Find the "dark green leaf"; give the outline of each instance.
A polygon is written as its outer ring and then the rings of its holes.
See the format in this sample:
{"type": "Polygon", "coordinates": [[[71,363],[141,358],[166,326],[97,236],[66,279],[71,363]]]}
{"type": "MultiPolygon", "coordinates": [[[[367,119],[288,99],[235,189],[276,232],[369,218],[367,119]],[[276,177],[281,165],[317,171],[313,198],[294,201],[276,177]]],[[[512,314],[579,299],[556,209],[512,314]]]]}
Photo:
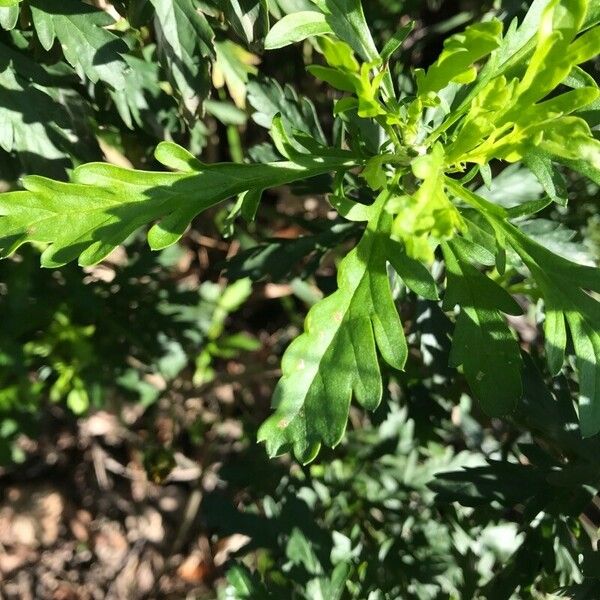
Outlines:
{"type": "Polygon", "coordinates": [[[209,58],[214,56],[213,43],[213,33],[204,15],[198,11],[193,0],[151,0],[156,12],[156,28],[160,55],[169,78],[179,95],[181,102],[189,117],[197,113],[203,100],[208,94],[210,86],[209,74],[210,64],[209,58]]]}
{"type": "Polygon", "coordinates": [[[443,305],[448,311],[458,304],[461,308],[454,333],[451,357],[452,367],[462,365],[469,384],[485,412],[492,416],[506,415],[513,410],[522,393],[521,374],[521,362],[519,346],[500,312],[520,315],[521,309],[510,295],[469,263],[455,245],[449,243],[443,245],[448,273],[447,291],[443,305]]]}
{"type": "Polygon", "coordinates": [[[45,49],[49,50],[57,38],[66,59],[76,70],[94,83],[101,80],[107,83],[115,89],[122,89],[125,85],[125,74],[127,66],[123,59],[122,54],[128,51],[126,44],[106,27],[115,23],[113,19],[105,12],[76,0],[32,0],[30,4],[33,23],[40,42],[45,49]]]}
{"type": "Polygon", "coordinates": [[[269,22],[267,0],[226,0],[221,3],[228,21],[232,26],[238,35],[249,44],[253,44],[258,41],[264,38],[269,28],[269,22]]]}
{"type": "Polygon", "coordinates": [[[407,287],[421,297],[434,301],[439,299],[437,287],[431,274],[422,263],[408,256],[400,243],[390,238],[388,241],[388,247],[387,254],[389,262],[407,287]]]}
{"type": "Polygon", "coordinates": [[[350,45],[361,58],[369,62],[379,60],[379,55],[364,16],[363,10],[360,0],[311,0],[326,16],[326,20],[335,34],[343,41],[350,45]]]}

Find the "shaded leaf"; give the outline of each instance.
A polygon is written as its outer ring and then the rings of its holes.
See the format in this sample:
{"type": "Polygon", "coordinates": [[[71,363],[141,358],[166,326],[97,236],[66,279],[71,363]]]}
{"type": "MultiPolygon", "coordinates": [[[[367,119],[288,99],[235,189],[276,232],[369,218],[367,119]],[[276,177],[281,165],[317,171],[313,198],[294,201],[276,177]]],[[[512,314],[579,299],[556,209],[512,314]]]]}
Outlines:
{"type": "Polygon", "coordinates": [[[267,0],[227,0],[222,3],[227,20],[239,36],[249,44],[253,44],[265,37],[269,28],[269,22],[267,0]]]}
{"type": "Polygon", "coordinates": [[[67,60],[81,76],[85,76],[94,83],[100,80],[104,81],[115,89],[122,89],[125,85],[125,74],[127,66],[123,59],[122,54],[128,51],[127,45],[113,33],[105,28],[109,25],[114,24],[114,20],[105,12],[77,0],[31,0],[30,5],[33,23],[40,42],[45,49],[49,50],[57,39],[67,60]]]}
{"type": "Polygon", "coordinates": [[[197,10],[194,0],[150,0],[155,9],[155,21],[159,53],[168,76],[177,92],[188,117],[195,115],[199,110],[203,99],[208,96],[210,83],[210,58],[214,57],[213,42],[213,33],[204,15],[197,10]]]}
{"type": "Polygon", "coordinates": [[[450,360],[452,367],[462,365],[470,386],[485,412],[491,416],[506,415],[513,410],[522,393],[521,374],[521,362],[519,346],[500,312],[519,315],[522,311],[519,306],[509,294],[470,264],[457,246],[450,242],[443,245],[448,274],[447,291],[444,300],[444,309],[449,310],[458,304],[460,309],[453,338],[450,360]]]}

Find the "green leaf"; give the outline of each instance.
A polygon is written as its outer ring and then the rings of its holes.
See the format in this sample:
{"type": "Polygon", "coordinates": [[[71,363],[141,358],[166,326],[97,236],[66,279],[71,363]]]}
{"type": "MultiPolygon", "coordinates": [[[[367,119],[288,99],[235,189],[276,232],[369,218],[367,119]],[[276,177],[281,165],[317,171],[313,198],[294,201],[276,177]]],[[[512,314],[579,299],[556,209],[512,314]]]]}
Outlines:
{"type": "Polygon", "coordinates": [[[550,158],[546,155],[536,149],[531,149],[525,158],[525,163],[543,187],[547,195],[555,202],[563,206],[567,205],[567,196],[566,183],[563,176],[554,166],[550,158]]]}
{"type": "Polygon", "coordinates": [[[557,255],[578,264],[590,266],[595,266],[595,262],[589,247],[584,242],[576,240],[577,232],[568,228],[558,221],[540,218],[528,221],[521,221],[518,226],[527,236],[557,255]]]}
{"type": "MultiPolygon", "coordinates": [[[[31,80],[51,83],[51,77],[38,65],[19,55],[11,56],[7,49],[6,54],[0,60],[0,147],[7,152],[15,152],[25,171],[42,173],[59,178],[64,177],[66,168],[72,165],[70,155],[74,154],[91,159],[96,158],[97,145],[94,140],[84,138],[87,132],[78,130],[78,121],[64,103],[72,101],[72,94],[36,84],[31,80]],[[3,58],[14,58],[2,69],[3,58]]],[[[76,99],[80,109],[85,107],[78,95],[76,99]]],[[[0,52],[5,52],[4,46],[0,44],[0,52]]]]}
{"type": "Polygon", "coordinates": [[[203,14],[199,12],[193,0],[150,0],[155,9],[156,15],[155,19],[156,25],[157,40],[160,56],[169,78],[177,92],[189,119],[198,112],[202,101],[208,95],[210,88],[209,74],[210,64],[209,58],[214,57],[213,42],[214,36],[211,28],[203,14]]]}
{"type": "Polygon", "coordinates": [[[477,190],[478,195],[505,208],[509,208],[519,206],[526,203],[537,200],[542,196],[544,189],[534,174],[529,170],[518,164],[514,164],[507,167],[492,180],[490,188],[482,187],[477,190]]]}
{"type": "Polygon", "coordinates": [[[289,281],[293,276],[294,267],[304,259],[309,257],[309,265],[306,270],[310,273],[316,269],[323,254],[329,250],[340,245],[355,232],[355,226],[351,223],[338,222],[322,232],[312,236],[306,236],[295,239],[275,239],[267,241],[247,250],[242,251],[227,261],[226,275],[230,280],[248,277],[254,280],[268,279],[275,282],[284,281],[289,281]]]}
{"type": "Polygon", "coordinates": [[[559,362],[564,355],[567,337],[564,331],[564,321],[568,324],[576,353],[579,378],[579,411],[580,427],[583,437],[590,437],[600,432],[600,302],[587,292],[600,293],[600,269],[572,262],[556,254],[534,241],[505,219],[506,216],[489,209],[494,206],[451,180],[447,179],[448,186],[458,196],[482,212],[496,231],[517,253],[531,272],[545,301],[548,315],[545,330],[547,337],[549,369],[555,374],[559,368],[559,362]]]}
{"type": "Polygon", "coordinates": [[[35,176],[24,178],[25,191],[0,195],[0,247],[4,257],[25,242],[40,242],[50,244],[42,255],[42,265],[49,267],[60,266],[78,257],[80,265],[90,265],[100,261],[137,229],[156,220],[161,220],[151,228],[148,237],[151,248],[160,249],[176,242],[196,215],[212,205],[250,189],[263,189],[318,175],[353,164],[347,155],[306,160],[302,163],[242,164],[224,164],[202,165],[176,144],[162,143],[157,150],[157,157],[167,163],[180,165],[187,160],[188,170],[183,173],[168,173],[136,171],[94,162],[74,170],[72,183],[62,183],[35,176]]]}
{"type": "Polygon", "coordinates": [[[600,186],[600,166],[586,159],[578,158],[574,159],[570,159],[560,156],[554,156],[555,160],[572,170],[581,174],[593,181],[596,185],[600,186]]]}
{"type": "Polygon", "coordinates": [[[18,4],[14,4],[16,5],[0,6],[0,27],[5,30],[12,30],[16,25],[18,21],[19,15],[19,8],[18,4]]]}
{"type": "Polygon", "coordinates": [[[363,60],[370,62],[378,60],[379,55],[366,21],[360,0],[311,0],[325,14],[327,22],[335,34],[343,41],[350,45],[363,60]]]}
{"type": "Polygon", "coordinates": [[[361,241],[340,264],[338,278],[339,290],[315,305],[307,316],[304,333],[291,344],[284,355],[282,364],[283,376],[276,389],[273,401],[275,412],[259,430],[259,441],[266,441],[268,453],[273,456],[292,449],[299,461],[308,462],[315,457],[322,443],[332,447],[339,443],[345,430],[352,395],[363,406],[373,411],[379,404],[384,390],[377,357],[377,347],[386,362],[396,369],[402,369],[407,358],[407,348],[402,327],[391,293],[386,266],[386,254],[391,218],[383,209],[388,193],[383,193],[377,200],[372,218],[361,241]]]}
{"type": "Polygon", "coordinates": [[[388,247],[387,252],[387,256],[390,263],[398,275],[407,287],[418,295],[428,300],[437,301],[439,298],[436,283],[428,269],[420,262],[407,255],[405,250],[402,245],[390,238],[387,242],[388,247]]]}
{"type": "Polygon", "coordinates": [[[411,21],[396,31],[386,43],[381,53],[381,58],[384,62],[388,62],[395,52],[398,50],[415,27],[415,22],[411,21]]]}
{"type": "Polygon", "coordinates": [[[125,72],[128,68],[121,55],[128,51],[127,45],[113,33],[106,29],[107,26],[114,24],[114,20],[105,12],[76,0],[31,0],[30,5],[33,24],[41,44],[48,51],[53,45],[56,38],[59,42],[66,59],[80,74],[95,83],[101,79],[115,89],[122,89],[125,85],[125,72]]]}
{"type": "Polygon", "coordinates": [[[529,238],[516,228],[507,223],[497,223],[502,228],[514,250],[519,254],[532,273],[546,302],[547,318],[545,329],[549,350],[548,359],[551,372],[558,372],[560,359],[565,355],[566,335],[564,331],[564,320],[568,324],[575,349],[579,376],[579,417],[582,436],[589,437],[600,432],[600,303],[585,291],[588,290],[600,293],[600,269],[574,263],[553,253],[529,238]]]}
{"type": "Polygon", "coordinates": [[[239,36],[249,44],[253,44],[259,40],[264,38],[269,28],[269,22],[267,0],[228,0],[222,3],[227,20],[239,36]]]}
{"type": "Polygon", "coordinates": [[[292,564],[299,566],[303,566],[310,575],[319,575],[323,574],[323,568],[313,546],[299,527],[294,527],[289,538],[286,548],[286,555],[292,564]]]}
{"type": "Polygon", "coordinates": [[[465,376],[475,396],[480,402],[484,411],[491,416],[502,416],[511,412],[522,395],[520,348],[500,312],[517,315],[522,312],[519,306],[508,293],[468,262],[468,257],[452,242],[442,245],[448,273],[447,290],[444,300],[444,308],[449,311],[459,304],[460,310],[454,333],[450,361],[453,367],[462,365],[465,376]]]}
{"type": "Polygon", "coordinates": [[[228,570],[226,575],[228,584],[226,591],[228,600],[271,600],[271,596],[255,575],[251,573],[245,565],[241,564],[235,564],[228,570]]]}
{"type": "Polygon", "coordinates": [[[332,29],[327,22],[324,14],[314,11],[302,11],[285,16],[272,27],[265,39],[265,49],[270,50],[284,47],[293,43],[305,40],[310,37],[333,33],[332,29]]]}
{"type": "Polygon", "coordinates": [[[477,72],[474,63],[488,55],[501,44],[502,25],[500,21],[494,19],[489,21],[469,26],[462,32],[449,37],[444,43],[444,49],[439,58],[425,73],[421,70],[416,72],[419,95],[424,96],[430,93],[437,93],[451,82],[462,83],[471,83],[476,77],[477,72]]]}
{"type": "Polygon", "coordinates": [[[261,126],[269,129],[275,116],[279,115],[284,128],[291,134],[298,131],[309,135],[322,144],[326,144],[326,139],[319,122],[316,110],[313,104],[308,98],[300,96],[290,85],[282,87],[275,79],[265,78],[251,81],[247,85],[248,101],[256,111],[252,115],[252,119],[261,126]]]}
{"type": "Polygon", "coordinates": [[[133,129],[135,124],[141,128],[149,128],[162,132],[162,128],[157,113],[157,104],[161,101],[171,104],[172,99],[166,97],[166,93],[160,86],[159,62],[155,59],[154,47],[147,47],[142,59],[128,54],[123,57],[128,67],[125,76],[125,88],[118,90],[111,90],[111,95],[121,118],[128,128],[133,129]]]}

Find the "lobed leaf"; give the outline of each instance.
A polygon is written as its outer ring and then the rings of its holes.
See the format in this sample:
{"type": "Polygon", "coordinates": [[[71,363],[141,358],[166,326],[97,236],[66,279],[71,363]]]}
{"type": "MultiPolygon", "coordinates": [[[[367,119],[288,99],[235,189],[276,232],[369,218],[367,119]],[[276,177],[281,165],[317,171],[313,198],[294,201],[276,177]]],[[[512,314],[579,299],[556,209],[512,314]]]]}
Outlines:
{"type": "Polygon", "coordinates": [[[194,0],[150,0],[155,10],[155,25],[160,56],[169,78],[179,96],[188,118],[197,113],[204,98],[208,95],[210,87],[209,69],[210,65],[209,57],[214,57],[213,41],[214,35],[204,15],[197,10],[194,0]]]}
{"type": "Polygon", "coordinates": [[[511,296],[471,264],[465,252],[454,241],[442,245],[447,269],[447,289],[443,307],[449,311],[459,304],[460,310],[453,338],[450,360],[451,366],[463,366],[465,377],[484,411],[491,416],[502,416],[511,412],[522,394],[520,349],[501,312],[517,315],[523,311],[511,296]]]}
{"type": "Polygon", "coordinates": [[[122,89],[125,85],[125,73],[128,68],[121,55],[128,51],[127,44],[105,27],[114,24],[114,20],[105,12],[76,0],[31,0],[30,5],[32,21],[39,40],[44,49],[50,50],[57,39],[60,44],[66,60],[79,72],[93,82],[104,81],[115,89],[122,89]]]}
{"type": "Polygon", "coordinates": [[[100,163],[92,163],[75,169],[72,183],[63,183],[36,176],[25,177],[24,182],[25,191],[0,194],[0,249],[4,257],[26,242],[50,243],[42,255],[42,265],[49,267],[60,266],[78,257],[80,265],[90,265],[99,262],[138,228],[158,220],[147,236],[152,249],[161,249],[176,242],[196,215],[217,203],[250,189],[265,189],[352,165],[352,160],[345,154],[321,158],[307,158],[301,163],[284,162],[268,164],[226,164],[203,165],[176,144],[164,143],[157,148],[157,158],[168,164],[184,167],[186,172],[172,173],[137,171],[100,163]]]}
{"type": "Polygon", "coordinates": [[[565,321],[569,328],[576,355],[579,378],[579,415],[582,437],[590,437],[600,432],[600,302],[585,291],[600,293],[600,269],[574,263],[553,253],[529,238],[513,226],[505,223],[502,227],[515,251],[519,254],[532,273],[546,302],[547,319],[545,324],[546,344],[550,370],[555,374],[562,365],[567,339],[565,328],[565,321]]]}
{"type": "Polygon", "coordinates": [[[532,239],[506,220],[506,216],[490,211],[486,200],[467,190],[452,180],[447,180],[450,188],[456,195],[481,211],[496,231],[519,255],[532,274],[546,303],[547,319],[545,324],[546,344],[550,369],[554,374],[559,370],[566,351],[567,336],[565,323],[569,327],[577,359],[579,378],[579,414],[581,434],[586,438],[600,433],[600,302],[588,292],[600,293],[600,268],[575,263],[554,253],[532,239]]]}
{"type": "Polygon", "coordinates": [[[479,60],[487,56],[500,45],[502,26],[498,19],[469,26],[462,32],[449,37],[444,43],[444,49],[437,60],[425,73],[421,70],[416,72],[416,76],[419,95],[424,96],[430,93],[437,93],[451,82],[464,83],[469,83],[475,80],[477,72],[474,65],[479,60]]]}
{"type": "Polygon", "coordinates": [[[382,378],[377,357],[377,348],[388,365],[402,370],[407,357],[407,348],[402,326],[392,297],[386,266],[386,246],[392,219],[383,209],[388,193],[379,196],[365,234],[357,246],[340,264],[338,276],[338,291],[315,305],[307,316],[304,333],[291,344],[284,355],[282,365],[283,375],[275,391],[273,402],[275,413],[264,423],[259,432],[259,441],[265,441],[268,453],[273,456],[291,450],[303,463],[312,460],[323,443],[332,447],[338,444],[345,431],[350,402],[353,395],[362,406],[372,410],[380,403],[383,392],[382,378]]]}

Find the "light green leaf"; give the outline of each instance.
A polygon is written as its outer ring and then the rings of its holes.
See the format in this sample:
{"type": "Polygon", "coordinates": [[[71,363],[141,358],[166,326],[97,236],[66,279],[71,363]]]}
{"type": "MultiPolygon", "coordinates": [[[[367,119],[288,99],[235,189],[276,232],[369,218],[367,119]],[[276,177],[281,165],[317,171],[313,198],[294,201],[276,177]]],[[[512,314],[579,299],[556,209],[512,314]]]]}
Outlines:
{"type": "Polygon", "coordinates": [[[583,34],[572,43],[569,49],[569,60],[575,64],[581,64],[597,57],[600,52],[600,27],[596,26],[583,34]]]}
{"type": "Polygon", "coordinates": [[[67,405],[72,412],[77,415],[80,415],[84,413],[88,410],[90,403],[88,394],[86,390],[78,388],[73,388],[68,394],[66,400],[67,405]]]}
{"type": "Polygon", "coordinates": [[[553,375],[557,375],[563,367],[565,359],[565,350],[567,342],[567,332],[564,313],[560,310],[556,310],[549,302],[546,306],[544,326],[546,357],[550,371],[553,375]]]}
{"type": "Polygon", "coordinates": [[[416,72],[417,83],[420,96],[438,92],[451,82],[462,83],[471,83],[475,78],[477,73],[474,63],[488,55],[500,45],[502,30],[502,25],[500,21],[494,19],[489,21],[469,26],[462,32],[449,37],[444,43],[444,49],[439,58],[425,73],[421,70],[416,72]]]}
{"type": "Polygon", "coordinates": [[[18,21],[19,15],[19,8],[18,4],[11,5],[5,6],[0,5],[0,27],[5,30],[12,30],[16,25],[18,21]]]}
{"type": "Polygon", "coordinates": [[[265,39],[265,49],[269,50],[283,47],[306,39],[315,36],[333,33],[332,29],[327,22],[324,14],[316,11],[302,11],[297,13],[293,13],[284,17],[272,27],[265,39]]]}
{"type": "Polygon", "coordinates": [[[286,556],[294,565],[303,566],[310,575],[318,575],[323,574],[323,568],[313,546],[299,527],[294,527],[289,538],[286,548],[286,556]]]}
{"type": "Polygon", "coordinates": [[[577,53],[571,54],[570,45],[584,21],[588,2],[584,0],[571,0],[560,2],[556,0],[552,0],[545,9],[542,15],[537,36],[537,45],[532,57],[527,61],[527,69],[518,87],[517,91],[520,106],[528,106],[538,101],[549,93],[568,76],[574,66],[578,64],[577,53]]]}
{"type": "Polygon", "coordinates": [[[398,50],[415,27],[415,21],[411,21],[399,29],[398,29],[386,43],[381,53],[381,59],[385,62],[389,61],[393,54],[398,50]]]}
{"type": "Polygon", "coordinates": [[[519,115],[526,108],[545,96],[557,85],[568,76],[573,66],[578,62],[577,52],[570,54],[568,50],[569,45],[577,31],[577,25],[584,18],[582,28],[588,28],[594,24],[597,13],[586,0],[569,0],[560,4],[555,0],[534,0],[522,24],[518,27],[516,20],[512,22],[500,46],[492,55],[481,71],[476,83],[445,122],[440,125],[432,135],[435,137],[461,119],[482,91],[494,85],[494,81],[507,76],[510,85],[519,80],[514,75],[518,73],[521,77],[518,94],[511,90],[509,106],[516,103],[518,96],[522,95],[520,107],[514,110],[514,115],[519,115]]]}
{"type": "Polygon", "coordinates": [[[235,106],[233,103],[224,101],[212,100],[206,100],[204,103],[204,107],[208,114],[213,116],[225,125],[244,125],[247,121],[247,116],[246,112],[235,106]]]}
{"type": "Polygon", "coordinates": [[[218,88],[226,87],[232,99],[238,108],[244,109],[246,105],[246,100],[248,81],[249,75],[257,73],[256,65],[258,60],[256,56],[230,40],[215,41],[216,61],[213,67],[213,84],[218,88]]]}
{"type": "Polygon", "coordinates": [[[303,463],[312,460],[323,443],[332,447],[339,443],[345,430],[352,395],[363,406],[373,411],[380,403],[383,391],[381,375],[376,352],[377,347],[384,360],[396,369],[402,369],[407,358],[407,348],[402,327],[391,293],[386,266],[386,245],[392,218],[382,209],[387,197],[386,192],[378,198],[373,216],[361,241],[340,264],[338,278],[339,290],[315,305],[308,314],[304,333],[291,344],[284,355],[282,364],[283,376],[276,389],[273,401],[275,412],[259,430],[259,441],[266,441],[268,453],[273,456],[291,450],[303,463]]]}
{"type": "Polygon", "coordinates": [[[334,88],[338,90],[353,93],[356,91],[358,76],[352,73],[345,73],[335,68],[318,65],[311,65],[307,67],[307,71],[316,78],[327,83],[334,88]]]}
{"type": "Polygon", "coordinates": [[[175,144],[162,143],[157,150],[157,157],[172,165],[188,161],[185,173],[169,173],[136,171],[105,164],[93,163],[78,168],[74,171],[72,183],[64,183],[34,176],[24,178],[25,191],[0,195],[0,248],[5,257],[25,242],[40,242],[50,244],[42,255],[42,265],[53,268],[78,258],[81,265],[89,265],[99,262],[138,228],[158,220],[147,236],[154,249],[161,249],[177,241],[195,216],[212,205],[250,189],[265,189],[352,165],[348,155],[311,159],[307,158],[303,163],[241,164],[201,165],[175,144]]]}
{"type": "Polygon", "coordinates": [[[360,65],[354,55],[354,52],[350,45],[340,40],[324,37],[319,39],[317,45],[318,49],[323,55],[326,61],[329,66],[342,71],[352,73],[358,73],[360,70],[360,65]]]}
{"type": "Polygon", "coordinates": [[[531,4],[525,17],[519,26],[516,19],[512,21],[499,49],[496,51],[496,60],[495,64],[487,66],[482,73],[483,77],[494,68],[501,69],[512,62],[520,59],[530,48],[536,37],[544,11],[550,0],[534,0],[531,4]]]}
{"type": "Polygon", "coordinates": [[[411,165],[414,176],[423,181],[414,194],[394,197],[388,208],[395,216],[392,228],[392,236],[404,243],[408,256],[431,263],[435,245],[444,240],[449,239],[462,227],[462,219],[456,208],[447,197],[445,190],[443,171],[445,156],[442,145],[438,143],[433,148],[431,153],[415,158],[411,165]]]}

